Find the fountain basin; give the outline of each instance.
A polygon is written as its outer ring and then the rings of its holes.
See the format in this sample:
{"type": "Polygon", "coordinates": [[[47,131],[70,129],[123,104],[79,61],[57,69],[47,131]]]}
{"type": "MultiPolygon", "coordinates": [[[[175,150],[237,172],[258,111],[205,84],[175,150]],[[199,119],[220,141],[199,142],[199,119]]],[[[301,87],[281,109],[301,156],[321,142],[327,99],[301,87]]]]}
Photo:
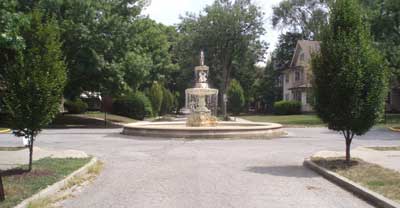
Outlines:
{"type": "Polygon", "coordinates": [[[187,126],[185,121],[175,121],[173,122],[141,122],[128,124],[124,126],[122,133],[127,135],[152,137],[175,138],[246,138],[244,137],[253,138],[270,138],[285,135],[285,133],[282,129],[282,125],[274,123],[246,122],[218,122],[218,126],[196,127],[187,126]]]}

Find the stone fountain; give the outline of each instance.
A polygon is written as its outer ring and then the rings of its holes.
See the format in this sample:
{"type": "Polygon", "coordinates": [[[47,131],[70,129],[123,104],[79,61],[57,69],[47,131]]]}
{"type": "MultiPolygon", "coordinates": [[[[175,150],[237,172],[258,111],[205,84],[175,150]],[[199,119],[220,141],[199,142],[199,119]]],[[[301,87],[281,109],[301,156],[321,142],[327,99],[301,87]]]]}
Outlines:
{"type": "Polygon", "coordinates": [[[205,52],[201,51],[200,58],[200,66],[195,67],[194,71],[195,77],[195,84],[194,88],[190,88],[185,90],[185,95],[186,108],[191,110],[191,113],[187,120],[186,125],[192,127],[213,126],[217,126],[217,121],[216,114],[217,116],[218,96],[218,90],[209,87],[208,81],[209,71],[209,67],[204,64],[204,53],[205,52]]]}
{"type": "Polygon", "coordinates": [[[122,133],[128,135],[134,136],[166,138],[239,138],[243,139],[248,138],[265,138],[278,137],[286,133],[282,130],[282,125],[274,123],[257,122],[240,122],[222,121],[218,122],[217,118],[218,94],[218,90],[209,87],[208,81],[209,73],[209,67],[204,64],[204,52],[200,53],[200,66],[195,67],[194,71],[195,77],[195,82],[194,87],[185,90],[186,106],[191,112],[186,121],[152,122],[138,122],[125,125],[122,133]]]}

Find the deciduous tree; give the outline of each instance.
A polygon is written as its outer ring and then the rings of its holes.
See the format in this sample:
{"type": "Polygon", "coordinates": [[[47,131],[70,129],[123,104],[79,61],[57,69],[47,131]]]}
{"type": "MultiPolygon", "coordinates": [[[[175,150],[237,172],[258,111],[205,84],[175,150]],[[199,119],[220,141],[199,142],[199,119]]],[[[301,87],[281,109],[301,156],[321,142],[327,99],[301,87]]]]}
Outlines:
{"type": "Polygon", "coordinates": [[[25,43],[26,47],[17,54],[17,62],[6,68],[4,72],[6,93],[5,98],[5,103],[10,114],[11,118],[11,126],[15,135],[21,137],[25,137],[29,139],[29,170],[32,170],[32,159],[34,139],[41,130],[50,123],[59,110],[61,103],[62,94],[66,79],[65,64],[62,56],[59,30],[55,21],[50,19],[44,22],[42,13],[38,10],[34,10],[30,16],[30,24],[22,29],[21,33],[25,43]]]}
{"type": "Polygon", "coordinates": [[[374,48],[373,43],[368,26],[363,21],[360,7],[356,0],[336,0],[331,9],[329,24],[322,33],[321,54],[314,57],[312,64],[315,80],[314,86],[315,104],[315,109],[318,115],[324,122],[328,124],[328,128],[334,130],[342,132],[346,141],[346,161],[350,162],[350,147],[354,136],[366,133],[375,123],[380,117],[384,109],[384,103],[387,93],[387,68],[384,60],[377,49],[374,48]]]}

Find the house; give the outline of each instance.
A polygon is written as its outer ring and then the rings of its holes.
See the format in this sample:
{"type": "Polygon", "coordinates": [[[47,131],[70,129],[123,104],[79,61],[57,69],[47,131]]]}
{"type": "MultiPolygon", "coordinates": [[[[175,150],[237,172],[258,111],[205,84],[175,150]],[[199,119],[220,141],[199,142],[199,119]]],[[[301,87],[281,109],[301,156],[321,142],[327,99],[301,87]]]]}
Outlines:
{"type": "MultiPolygon", "coordinates": [[[[311,62],[312,54],[320,52],[320,42],[316,41],[298,40],[293,57],[289,67],[283,71],[282,75],[283,81],[283,99],[289,101],[298,101],[302,104],[301,108],[302,112],[312,112],[313,110],[311,104],[313,100],[312,94],[312,79],[311,62]]],[[[386,102],[386,111],[396,113],[400,112],[400,83],[396,80],[391,80],[390,88],[386,102]]]]}
{"type": "Polygon", "coordinates": [[[312,54],[320,52],[320,44],[318,41],[298,40],[293,57],[291,62],[288,68],[283,71],[283,99],[287,101],[298,101],[302,103],[301,108],[302,112],[309,112],[313,111],[311,104],[313,99],[311,94],[312,80],[311,62],[312,54]]]}

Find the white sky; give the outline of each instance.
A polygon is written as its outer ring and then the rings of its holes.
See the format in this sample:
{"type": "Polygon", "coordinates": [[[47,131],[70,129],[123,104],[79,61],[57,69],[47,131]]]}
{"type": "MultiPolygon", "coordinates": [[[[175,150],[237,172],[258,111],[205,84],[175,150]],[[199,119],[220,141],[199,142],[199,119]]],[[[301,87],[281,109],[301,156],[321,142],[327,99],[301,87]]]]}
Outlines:
{"type": "MultiPolygon", "coordinates": [[[[166,25],[173,25],[179,22],[179,17],[185,15],[186,12],[191,12],[198,13],[203,10],[205,6],[210,4],[215,0],[150,0],[151,2],[149,6],[143,11],[143,14],[148,15],[153,19],[166,25]]],[[[262,38],[269,43],[269,47],[268,52],[272,52],[276,45],[277,41],[280,31],[274,30],[272,27],[271,19],[272,13],[272,7],[278,4],[282,0],[256,0],[256,3],[262,7],[265,14],[265,21],[266,35],[262,38]]]]}

